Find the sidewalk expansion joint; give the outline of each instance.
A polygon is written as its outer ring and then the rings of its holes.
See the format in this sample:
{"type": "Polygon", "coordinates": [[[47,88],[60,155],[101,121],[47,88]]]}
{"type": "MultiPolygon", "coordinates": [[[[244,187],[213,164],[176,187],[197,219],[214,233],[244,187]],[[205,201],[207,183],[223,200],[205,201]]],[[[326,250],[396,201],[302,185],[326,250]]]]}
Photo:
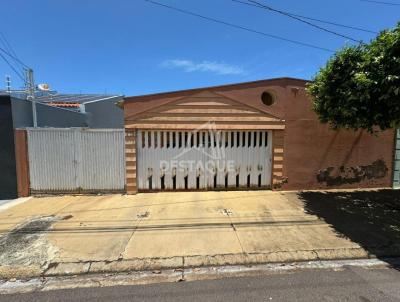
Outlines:
{"type": "Polygon", "coordinates": [[[230,223],[231,226],[234,232],[239,244],[243,254],[247,254],[246,253],[244,249],[238,234],[237,231],[237,230],[231,218],[230,214],[228,215],[227,215],[229,219],[230,223]]]}
{"type": "Polygon", "coordinates": [[[91,260],[89,263],[89,266],[86,273],[89,273],[91,269],[92,265],[93,262],[91,260]]]}
{"type": "Polygon", "coordinates": [[[139,221],[135,228],[132,231],[132,233],[128,240],[127,239],[126,244],[123,250],[119,255],[118,260],[122,260],[123,258],[123,256],[126,250],[129,243],[132,239],[133,238],[135,233],[136,233],[136,231],[139,227],[141,223],[144,220],[141,218],[139,218],[139,221]]]}
{"type": "Polygon", "coordinates": [[[182,256],[182,268],[181,277],[179,281],[185,281],[185,258],[186,257],[182,256]]]}

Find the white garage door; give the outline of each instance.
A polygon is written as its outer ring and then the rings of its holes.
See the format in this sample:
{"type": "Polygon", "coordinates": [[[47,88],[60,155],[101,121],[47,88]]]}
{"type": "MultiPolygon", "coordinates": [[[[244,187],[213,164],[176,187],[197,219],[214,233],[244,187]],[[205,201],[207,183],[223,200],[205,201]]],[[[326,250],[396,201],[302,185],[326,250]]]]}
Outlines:
{"type": "Polygon", "coordinates": [[[271,132],[267,131],[197,131],[193,132],[187,131],[139,131],[137,139],[137,164],[138,186],[139,190],[185,190],[206,189],[267,188],[271,185],[271,132]]]}

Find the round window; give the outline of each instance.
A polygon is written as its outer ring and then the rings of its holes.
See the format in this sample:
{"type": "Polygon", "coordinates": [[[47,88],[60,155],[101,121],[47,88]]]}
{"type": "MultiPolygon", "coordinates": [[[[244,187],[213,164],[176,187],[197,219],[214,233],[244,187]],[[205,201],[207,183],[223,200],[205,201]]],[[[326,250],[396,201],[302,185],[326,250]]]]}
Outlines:
{"type": "Polygon", "coordinates": [[[264,104],[268,106],[271,106],[274,102],[275,101],[274,98],[271,93],[270,93],[266,91],[264,91],[261,96],[261,99],[263,103],[264,104]]]}

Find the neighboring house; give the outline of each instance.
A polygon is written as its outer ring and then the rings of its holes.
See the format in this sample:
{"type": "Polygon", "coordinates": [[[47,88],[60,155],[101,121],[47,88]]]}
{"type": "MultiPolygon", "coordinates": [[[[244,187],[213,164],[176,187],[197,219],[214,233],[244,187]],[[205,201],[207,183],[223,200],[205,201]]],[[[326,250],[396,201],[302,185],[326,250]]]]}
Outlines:
{"type": "MultiPolygon", "coordinates": [[[[35,97],[36,106],[37,122],[37,127],[53,127],[57,128],[74,127],[103,128],[123,128],[123,110],[117,104],[122,100],[123,96],[117,95],[67,94],[59,94],[54,92],[44,93],[42,92],[35,97]]],[[[11,92],[12,117],[14,128],[18,128],[33,127],[33,111],[32,101],[26,99],[26,94],[23,92],[11,92]]],[[[4,91],[0,91],[0,95],[6,96],[10,94],[4,91]]]]}
{"type": "Polygon", "coordinates": [[[280,190],[305,189],[392,187],[394,178],[398,182],[398,160],[396,172],[394,168],[395,130],[389,130],[372,135],[364,131],[331,130],[328,125],[320,123],[316,114],[312,111],[310,100],[305,91],[306,80],[288,78],[280,78],[252,82],[131,97],[126,97],[123,104],[124,110],[126,141],[126,184],[128,193],[134,193],[138,191],[195,189],[204,190],[223,189],[254,189],[267,187],[280,190]],[[201,167],[191,168],[187,166],[192,161],[210,162],[216,166],[225,160],[234,160],[234,169],[215,169],[207,172],[201,167]],[[224,155],[215,158],[210,152],[212,146],[226,146],[224,155]],[[206,124],[214,126],[213,131],[221,134],[216,137],[207,130],[206,124]],[[184,163],[182,170],[170,163],[178,160],[184,163]]]}
{"type": "MultiPolygon", "coordinates": [[[[113,129],[123,131],[124,124],[123,119],[123,111],[118,104],[122,100],[122,96],[115,95],[61,94],[54,92],[38,92],[35,95],[37,123],[37,129],[61,128],[65,129],[79,127],[90,129],[99,128],[104,130],[113,129]]],[[[26,144],[26,131],[21,135],[14,135],[14,130],[34,127],[33,116],[33,103],[27,97],[25,91],[0,91],[0,172],[0,199],[9,199],[24,195],[20,190],[28,190],[29,184],[27,155],[24,151],[26,144]]]]}

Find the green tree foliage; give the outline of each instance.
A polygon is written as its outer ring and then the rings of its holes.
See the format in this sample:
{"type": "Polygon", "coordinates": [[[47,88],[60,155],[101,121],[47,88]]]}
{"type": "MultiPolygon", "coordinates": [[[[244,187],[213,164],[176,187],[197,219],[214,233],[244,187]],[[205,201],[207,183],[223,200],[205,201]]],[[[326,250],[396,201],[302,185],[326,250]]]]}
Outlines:
{"type": "Polygon", "coordinates": [[[307,86],[307,90],[313,99],[313,108],[322,123],[328,123],[335,129],[341,128],[350,129],[366,129],[371,133],[378,127],[383,130],[400,126],[400,21],[395,29],[383,31],[373,40],[368,44],[363,44],[356,46],[346,47],[338,51],[327,63],[307,86]]]}

